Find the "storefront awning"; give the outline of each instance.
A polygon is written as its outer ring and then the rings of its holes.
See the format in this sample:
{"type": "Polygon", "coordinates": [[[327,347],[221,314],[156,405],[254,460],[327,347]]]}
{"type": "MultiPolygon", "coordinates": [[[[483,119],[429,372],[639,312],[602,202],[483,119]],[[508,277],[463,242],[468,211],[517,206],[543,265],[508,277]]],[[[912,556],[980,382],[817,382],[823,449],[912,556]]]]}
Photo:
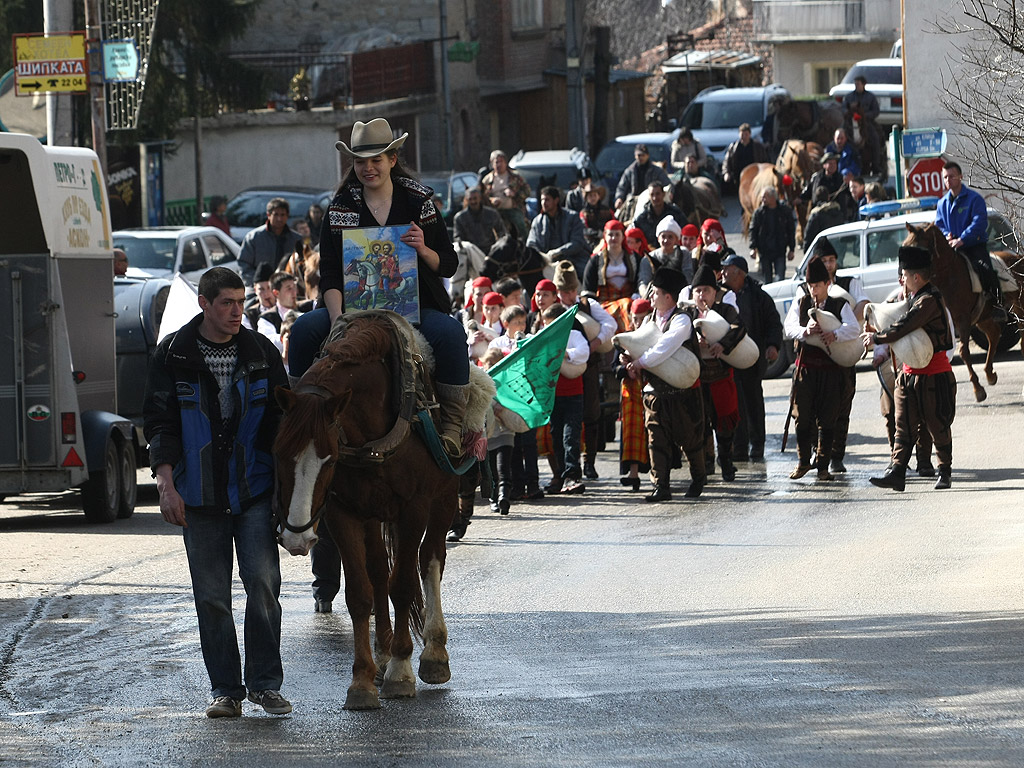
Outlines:
{"type": "Polygon", "coordinates": [[[726,71],[733,70],[743,67],[756,66],[760,64],[762,60],[761,56],[745,52],[730,50],[689,50],[674,55],[661,64],[661,68],[664,74],[684,72],[688,69],[719,70],[726,71]]]}

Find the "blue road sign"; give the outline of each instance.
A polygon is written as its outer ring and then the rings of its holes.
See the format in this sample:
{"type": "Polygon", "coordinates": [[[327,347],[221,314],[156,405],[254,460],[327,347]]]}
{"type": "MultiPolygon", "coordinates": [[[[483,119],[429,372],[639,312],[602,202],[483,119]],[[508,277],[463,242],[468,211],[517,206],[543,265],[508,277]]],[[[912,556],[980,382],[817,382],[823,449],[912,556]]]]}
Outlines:
{"type": "Polygon", "coordinates": [[[936,157],[942,155],[946,147],[946,130],[938,128],[926,129],[906,130],[902,131],[902,153],[904,157],[936,157]]]}

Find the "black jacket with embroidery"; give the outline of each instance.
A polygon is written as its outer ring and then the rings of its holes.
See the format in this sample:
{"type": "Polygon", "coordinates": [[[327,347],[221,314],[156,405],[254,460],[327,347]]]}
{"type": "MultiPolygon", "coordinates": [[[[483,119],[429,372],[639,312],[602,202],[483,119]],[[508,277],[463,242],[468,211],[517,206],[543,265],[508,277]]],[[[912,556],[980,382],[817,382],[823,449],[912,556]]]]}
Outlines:
{"type": "MultiPolygon", "coordinates": [[[[430,188],[411,178],[393,177],[392,203],[386,226],[401,226],[415,221],[423,230],[425,245],[437,252],[440,262],[436,273],[418,256],[419,298],[420,306],[449,313],[451,301],[442,281],[442,277],[452,277],[458,266],[458,259],[449,237],[447,227],[432,201],[433,192],[430,188]]],[[[341,187],[329,206],[321,234],[320,294],[334,288],[344,295],[344,282],[342,252],[342,234],[345,229],[380,226],[364,203],[362,185],[357,181],[341,187]]]]}

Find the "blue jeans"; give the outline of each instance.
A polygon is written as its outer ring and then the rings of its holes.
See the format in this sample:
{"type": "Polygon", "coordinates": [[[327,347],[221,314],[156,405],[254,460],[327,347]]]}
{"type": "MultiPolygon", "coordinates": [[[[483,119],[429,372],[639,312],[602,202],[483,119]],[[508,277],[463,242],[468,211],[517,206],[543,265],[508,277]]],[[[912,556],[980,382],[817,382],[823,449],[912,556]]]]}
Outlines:
{"type": "Polygon", "coordinates": [[[570,396],[555,396],[550,419],[550,426],[552,441],[552,451],[561,479],[579,480],[582,476],[580,461],[583,415],[583,395],[574,395],[570,396]]]}
{"type": "Polygon", "coordinates": [[[187,525],[182,531],[191,575],[203,656],[211,682],[212,697],[227,696],[240,700],[245,697],[246,690],[280,690],[283,679],[280,645],[282,609],[279,600],[281,581],[278,547],[271,512],[270,500],[255,504],[240,515],[185,512],[187,525]],[[239,564],[239,574],[247,595],[244,622],[245,672],[243,685],[241,664],[231,603],[233,562],[233,548],[239,564]]]}
{"type": "MultiPolygon", "coordinates": [[[[421,308],[418,328],[432,348],[436,363],[434,378],[436,382],[457,385],[469,384],[469,364],[467,340],[463,327],[454,317],[433,309],[421,308]]],[[[293,325],[289,343],[289,371],[291,376],[301,377],[312,364],[331,328],[329,313],[325,307],[300,315],[293,325]]]]}

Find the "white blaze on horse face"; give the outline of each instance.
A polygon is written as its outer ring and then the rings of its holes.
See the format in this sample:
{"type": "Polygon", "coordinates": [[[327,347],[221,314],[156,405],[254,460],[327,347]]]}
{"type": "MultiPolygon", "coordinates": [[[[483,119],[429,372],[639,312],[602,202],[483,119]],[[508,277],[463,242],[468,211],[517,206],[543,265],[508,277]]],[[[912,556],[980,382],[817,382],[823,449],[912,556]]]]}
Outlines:
{"type": "MultiPolygon", "coordinates": [[[[319,457],[312,440],[296,458],[294,485],[289,505],[287,522],[293,527],[300,528],[309,523],[312,515],[313,495],[316,481],[322,468],[327,462],[329,457],[319,457]]],[[[286,528],[282,534],[281,539],[283,545],[292,555],[306,555],[318,538],[311,528],[299,533],[291,531],[286,528]]]]}

